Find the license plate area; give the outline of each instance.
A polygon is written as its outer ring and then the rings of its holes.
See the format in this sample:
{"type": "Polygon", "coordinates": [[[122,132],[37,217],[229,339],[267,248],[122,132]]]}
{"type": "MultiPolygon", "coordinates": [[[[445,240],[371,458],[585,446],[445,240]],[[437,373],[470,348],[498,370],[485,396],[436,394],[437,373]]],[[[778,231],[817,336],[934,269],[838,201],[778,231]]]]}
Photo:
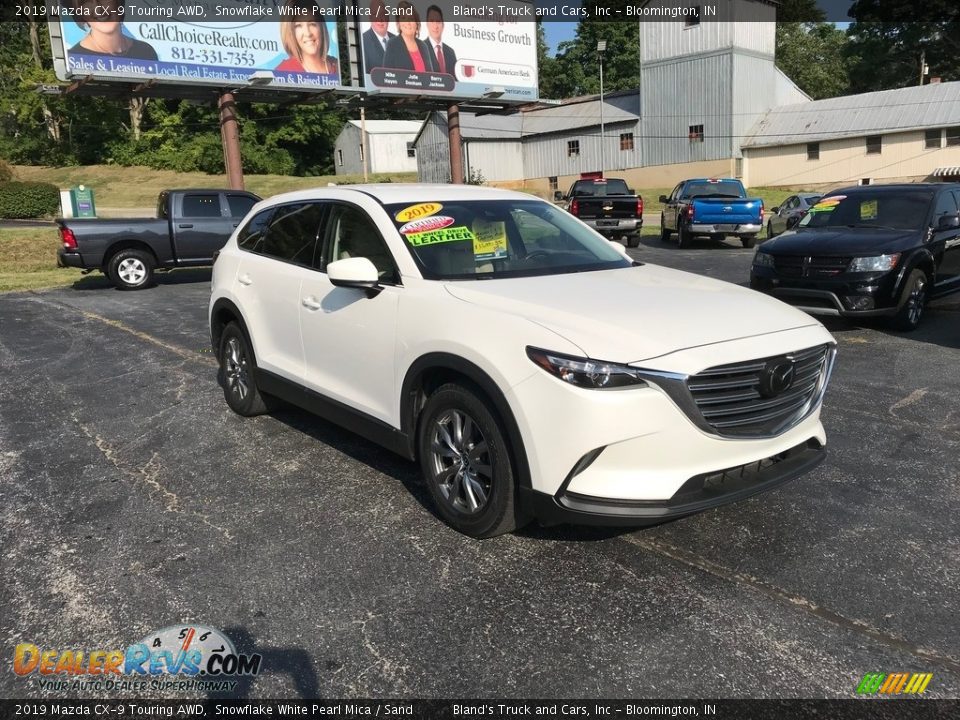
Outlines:
{"type": "Polygon", "coordinates": [[[600,227],[615,227],[619,225],[619,220],[614,219],[612,220],[601,220],[603,219],[597,221],[597,225],[600,227]]]}
{"type": "Polygon", "coordinates": [[[738,226],[731,224],[720,224],[715,226],[718,232],[734,232],[738,226]]]}

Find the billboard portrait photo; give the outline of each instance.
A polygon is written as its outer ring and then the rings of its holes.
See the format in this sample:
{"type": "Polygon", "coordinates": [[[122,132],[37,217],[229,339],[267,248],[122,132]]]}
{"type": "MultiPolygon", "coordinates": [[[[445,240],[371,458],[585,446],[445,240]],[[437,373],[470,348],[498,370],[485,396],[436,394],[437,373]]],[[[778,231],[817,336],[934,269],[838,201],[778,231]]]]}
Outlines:
{"type": "Polygon", "coordinates": [[[512,0],[506,0],[497,4],[516,12],[504,15],[492,15],[488,6],[433,0],[358,0],[358,11],[365,89],[386,93],[479,98],[493,94],[505,100],[532,101],[538,99],[535,16],[532,4],[512,0]]]}
{"type": "Polygon", "coordinates": [[[128,80],[152,80],[208,84],[246,84],[254,73],[269,79],[272,88],[306,89],[335,87],[342,85],[337,34],[337,0],[199,0],[190,19],[182,19],[182,5],[164,0],[61,0],[59,26],[64,52],[62,67],[57,67],[59,79],[90,75],[128,80]]]}

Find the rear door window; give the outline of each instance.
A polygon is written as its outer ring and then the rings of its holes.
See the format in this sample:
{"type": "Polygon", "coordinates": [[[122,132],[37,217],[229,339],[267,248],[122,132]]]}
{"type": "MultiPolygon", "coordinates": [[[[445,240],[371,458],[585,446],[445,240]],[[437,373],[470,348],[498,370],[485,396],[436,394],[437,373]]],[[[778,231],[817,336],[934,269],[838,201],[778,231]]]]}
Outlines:
{"type": "Polygon", "coordinates": [[[318,235],[322,224],[324,209],[320,203],[299,203],[288,205],[282,205],[276,208],[266,230],[266,236],[261,245],[259,252],[276,259],[309,267],[312,265],[318,235]]]}
{"type": "Polygon", "coordinates": [[[258,201],[254,198],[244,195],[236,195],[228,194],[227,199],[231,218],[243,218],[258,201]]]}
{"type": "Polygon", "coordinates": [[[255,215],[239,232],[237,238],[237,243],[239,247],[249,251],[258,252],[263,239],[265,236],[265,230],[273,213],[273,207],[255,215]]]}
{"type": "Polygon", "coordinates": [[[185,194],[182,201],[182,216],[186,218],[218,218],[222,216],[220,204],[220,199],[219,194],[215,193],[209,194],[185,194]]]}

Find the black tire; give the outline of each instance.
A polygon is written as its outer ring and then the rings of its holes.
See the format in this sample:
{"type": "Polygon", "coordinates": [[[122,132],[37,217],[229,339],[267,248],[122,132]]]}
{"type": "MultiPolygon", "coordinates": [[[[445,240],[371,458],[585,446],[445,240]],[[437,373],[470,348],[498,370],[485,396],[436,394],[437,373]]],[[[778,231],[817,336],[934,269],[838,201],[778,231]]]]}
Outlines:
{"type": "Polygon", "coordinates": [[[749,235],[747,236],[742,236],[740,239],[742,244],[744,248],[752,248],[755,246],[757,239],[757,235],[749,235]]]}
{"type": "Polygon", "coordinates": [[[684,226],[678,223],[677,236],[677,242],[678,248],[683,248],[689,246],[690,242],[690,237],[688,232],[684,226]]]}
{"type": "Polygon", "coordinates": [[[107,276],[116,287],[122,290],[138,290],[151,286],[153,282],[155,263],[153,256],[147,251],[136,249],[124,249],[113,255],[107,264],[107,276]]]}
{"type": "Polygon", "coordinates": [[[772,220],[768,220],[767,227],[767,239],[769,239],[775,237],[775,233],[774,233],[772,224],[772,220]]]}
{"type": "Polygon", "coordinates": [[[629,248],[637,248],[640,243],[640,234],[639,233],[626,236],[626,246],[629,248]]]}
{"type": "Polygon", "coordinates": [[[237,323],[231,322],[224,328],[220,342],[219,353],[220,369],[218,375],[227,405],[236,413],[246,418],[266,413],[270,408],[268,403],[257,387],[255,379],[255,359],[246,336],[237,323]]]}
{"type": "Polygon", "coordinates": [[[910,274],[904,286],[898,311],[891,319],[891,324],[895,329],[908,332],[916,329],[921,322],[927,299],[927,276],[920,270],[914,269],[910,274]]]}
{"type": "Polygon", "coordinates": [[[672,234],[670,230],[666,228],[664,218],[661,214],[661,223],[660,238],[661,242],[669,242],[672,234]]]}
{"type": "Polygon", "coordinates": [[[508,445],[500,429],[501,424],[484,398],[472,389],[459,384],[449,383],[442,386],[431,395],[422,412],[418,433],[418,452],[422,473],[439,515],[450,526],[463,534],[476,538],[488,538],[513,531],[521,523],[516,503],[516,491],[512,459],[508,445]]]}

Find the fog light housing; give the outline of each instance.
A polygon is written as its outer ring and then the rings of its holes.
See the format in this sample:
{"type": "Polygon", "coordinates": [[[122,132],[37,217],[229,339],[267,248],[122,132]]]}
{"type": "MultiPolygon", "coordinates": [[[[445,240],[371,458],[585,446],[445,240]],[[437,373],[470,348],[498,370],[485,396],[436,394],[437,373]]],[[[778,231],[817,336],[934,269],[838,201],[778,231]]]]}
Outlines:
{"type": "Polygon", "coordinates": [[[860,311],[873,309],[875,305],[874,298],[869,296],[847,296],[846,301],[850,309],[860,311]]]}

